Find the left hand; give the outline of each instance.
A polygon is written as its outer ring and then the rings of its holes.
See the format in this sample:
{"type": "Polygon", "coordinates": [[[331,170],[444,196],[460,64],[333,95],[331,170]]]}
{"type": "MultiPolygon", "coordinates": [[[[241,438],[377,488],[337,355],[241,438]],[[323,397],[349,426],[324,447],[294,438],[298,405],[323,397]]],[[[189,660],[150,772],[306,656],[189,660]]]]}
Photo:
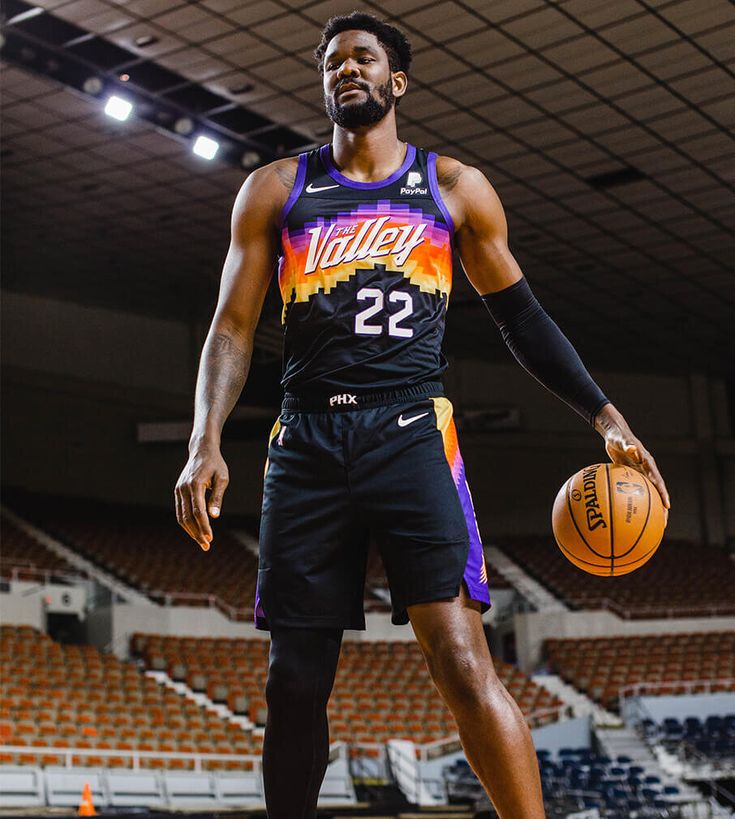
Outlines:
{"type": "Polygon", "coordinates": [[[670,497],[663,478],[652,455],[632,432],[624,418],[615,408],[612,404],[607,404],[600,412],[595,421],[595,428],[604,437],[607,454],[614,463],[624,465],[635,469],[644,475],[654,484],[660,495],[668,523],[668,512],[671,507],[670,497]]]}

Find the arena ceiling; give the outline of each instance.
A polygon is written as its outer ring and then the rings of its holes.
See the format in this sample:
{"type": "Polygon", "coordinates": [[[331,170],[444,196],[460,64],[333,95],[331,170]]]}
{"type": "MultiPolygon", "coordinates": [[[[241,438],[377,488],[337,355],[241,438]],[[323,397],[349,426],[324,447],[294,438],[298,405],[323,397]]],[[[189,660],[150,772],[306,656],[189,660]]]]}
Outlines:
{"type": "MultiPolygon", "coordinates": [[[[540,299],[592,366],[622,370],[735,372],[735,171],[735,7],[727,0],[380,0],[364,0],[358,7],[395,22],[411,37],[415,56],[410,89],[398,112],[401,138],[481,167],[496,187],[508,212],[512,248],[540,299]]],[[[5,289],[207,323],[211,315],[228,237],[229,210],[246,172],[235,164],[192,156],[187,142],[155,124],[155,108],[173,105],[251,145],[264,157],[328,141],[330,131],[321,103],[320,80],[310,56],[328,16],[354,10],[356,2],[301,0],[36,0],[32,4],[6,0],[2,58],[3,284],[5,289]],[[73,55],[108,83],[127,73],[129,90],[147,95],[150,117],[117,123],[104,116],[100,99],[66,87],[53,58],[39,68],[39,54],[73,55]]],[[[506,356],[477,297],[458,269],[449,314],[448,351],[461,356],[506,356]]],[[[274,350],[280,338],[276,292],[271,293],[259,343],[274,350]]]]}

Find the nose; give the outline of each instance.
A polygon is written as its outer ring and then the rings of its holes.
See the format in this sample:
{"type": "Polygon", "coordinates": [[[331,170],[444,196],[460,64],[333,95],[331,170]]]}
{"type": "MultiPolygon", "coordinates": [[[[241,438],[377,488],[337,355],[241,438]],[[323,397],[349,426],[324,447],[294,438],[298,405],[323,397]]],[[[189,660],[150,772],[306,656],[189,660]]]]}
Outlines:
{"type": "Polygon", "coordinates": [[[337,75],[338,79],[345,77],[355,76],[359,74],[359,70],[357,64],[350,58],[349,58],[343,62],[339,68],[337,75]]]}

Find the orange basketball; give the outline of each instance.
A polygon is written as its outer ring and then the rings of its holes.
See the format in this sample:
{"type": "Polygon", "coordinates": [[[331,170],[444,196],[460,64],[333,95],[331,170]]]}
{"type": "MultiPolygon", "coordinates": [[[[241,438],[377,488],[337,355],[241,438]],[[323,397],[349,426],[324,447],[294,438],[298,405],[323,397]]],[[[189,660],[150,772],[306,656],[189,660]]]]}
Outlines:
{"type": "Polygon", "coordinates": [[[554,502],[552,514],[552,528],[557,543],[563,554],[576,566],[591,574],[606,576],[617,576],[631,572],[643,565],[652,557],[661,542],[665,526],[665,512],[660,496],[654,485],[641,473],[629,467],[610,463],[587,466],[569,478],[561,488],[554,502]]]}

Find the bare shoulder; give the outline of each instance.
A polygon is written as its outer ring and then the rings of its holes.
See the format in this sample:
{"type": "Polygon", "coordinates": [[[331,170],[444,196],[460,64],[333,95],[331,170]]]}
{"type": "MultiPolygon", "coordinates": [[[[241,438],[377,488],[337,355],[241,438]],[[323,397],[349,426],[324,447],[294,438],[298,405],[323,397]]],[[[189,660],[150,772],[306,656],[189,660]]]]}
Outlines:
{"type": "Polygon", "coordinates": [[[490,184],[483,172],[474,166],[468,165],[452,157],[439,155],[436,162],[437,178],[442,193],[451,193],[457,190],[465,190],[469,193],[475,191],[478,187],[487,190],[490,184]]]}
{"type": "Polygon", "coordinates": [[[287,197],[291,191],[295,182],[298,164],[298,157],[288,157],[283,159],[278,159],[251,172],[243,186],[249,188],[257,190],[260,194],[270,191],[276,195],[283,193],[287,197]]]}
{"type": "Polygon", "coordinates": [[[485,175],[479,168],[464,163],[451,157],[438,156],[436,165],[439,188],[453,217],[455,227],[459,232],[464,226],[473,231],[479,224],[485,229],[490,222],[502,221],[502,208],[497,194],[485,175]]]}
{"type": "Polygon", "coordinates": [[[239,219],[244,216],[248,218],[258,215],[262,218],[275,223],[292,190],[296,177],[298,160],[295,156],[274,161],[251,172],[241,187],[236,199],[232,217],[239,219]]]}

